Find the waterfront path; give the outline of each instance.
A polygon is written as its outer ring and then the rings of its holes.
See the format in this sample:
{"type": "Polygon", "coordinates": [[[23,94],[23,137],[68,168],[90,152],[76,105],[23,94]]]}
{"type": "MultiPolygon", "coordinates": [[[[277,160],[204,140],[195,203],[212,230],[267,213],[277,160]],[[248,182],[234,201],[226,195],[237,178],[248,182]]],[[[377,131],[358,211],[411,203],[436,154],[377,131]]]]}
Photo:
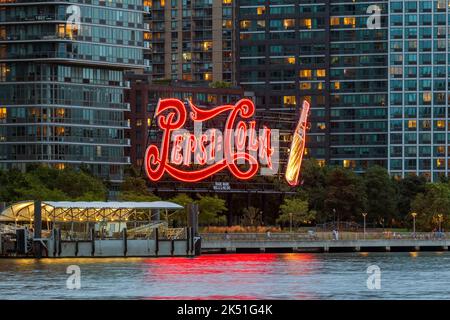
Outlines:
{"type": "Polygon", "coordinates": [[[260,233],[202,234],[202,242],[201,246],[204,253],[211,252],[335,252],[402,251],[448,251],[450,243],[450,238],[447,234],[441,233],[398,233],[382,232],[366,234],[360,233],[343,233],[339,235],[339,240],[334,240],[332,232],[325,232],[312,234],[304,233],[278,233],[269,234],[260,233]]]}

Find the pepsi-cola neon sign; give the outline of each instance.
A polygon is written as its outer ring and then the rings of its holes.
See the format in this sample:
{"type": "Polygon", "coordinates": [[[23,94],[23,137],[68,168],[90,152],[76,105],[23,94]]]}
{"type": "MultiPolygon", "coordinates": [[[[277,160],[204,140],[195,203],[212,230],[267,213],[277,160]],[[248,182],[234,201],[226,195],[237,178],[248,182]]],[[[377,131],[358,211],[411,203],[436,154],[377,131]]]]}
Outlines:
{"type": "Polygon", "coordinates": [[[171,99],[160,99],[156,108],[155,117],[158,125],[162,132],[162,138],[159,146],[152,144],[146,150],[144,162],[146,173],[150,180],[158,181],[166,174],[180,181],[187,182],[198,182],[226,169],[235,177],[242,180],[253,178],[260,170],[263,175],[275,174],[278,170],[278,131],[264,126],[258,130],[254,119],[255,105],[250,99],[243,99],[232,105],[224,105],[209,109],[202,109],[189,102],[190,113],[182,100],[170,98],[171,99]],[[214,120],[223,122],[223,128],[211,128],[203,132],[203,124],[214,120]],[[194,133],[190,132],[185,129],[189,120],[194,128],[194,133]]]}

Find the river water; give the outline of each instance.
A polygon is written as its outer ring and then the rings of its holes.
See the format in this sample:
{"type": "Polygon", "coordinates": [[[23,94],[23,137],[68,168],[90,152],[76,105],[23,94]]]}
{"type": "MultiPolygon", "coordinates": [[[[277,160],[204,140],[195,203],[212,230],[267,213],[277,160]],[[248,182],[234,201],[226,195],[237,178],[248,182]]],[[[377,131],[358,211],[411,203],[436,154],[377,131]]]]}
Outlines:
{"type": "MultiPolygon", "coordinates": [[[[204,255],[194,258],[133,258],[95,259],[87,258],[65,259],[0,259],[0,299],[7,299],[379,299],[450,299],[450,253],[423,252],[417,253],[344,253],[251,254],[204,255]],[[79,266],[81,289],[67,289],[67,280],[72,275],[65,273],[70,265],[79,266]],[[373,264],[380,268],[380,288],[368,289],[367,282],[369,276],[367,270],[373,264]]],[[[371,288],[376,284],[371,277],[371,288]]],[[[69,281],[71,286],[77,281],[69,281]]]]}

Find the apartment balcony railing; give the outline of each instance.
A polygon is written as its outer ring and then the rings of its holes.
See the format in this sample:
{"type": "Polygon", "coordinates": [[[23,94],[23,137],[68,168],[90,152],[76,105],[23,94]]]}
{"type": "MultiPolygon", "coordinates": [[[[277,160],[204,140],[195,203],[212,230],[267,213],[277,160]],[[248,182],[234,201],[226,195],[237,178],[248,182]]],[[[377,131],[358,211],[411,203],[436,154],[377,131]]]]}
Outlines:
{"type": "Polygon", "coordinates": [[[8,121],[5,123],[13,123],[18,125],[23,124],[35,123],[44,124],[57,124],[78,125],[101,126],[110,127],[129,128],[128,121],[117,121],[96,119],[92,119],[86,120],[87,119],[69,118],[59,118],[55,117],[53,118],[49,118],[45,119],[39,118],[18,118],[14,119],[14,122],[8,121]]]}
{"type": "Polygon", "coordinates": [[[69,143],[92,144],[97,145],[102,144],[106,144],[126,146],[130,146],[130,139],[115,139],[111,138],[91,137],[93,138],[87,137],[63,136],[40,137],[38,136],[19,136],[11,137],[13,136],[8,136],[0,140],[0,144],[10,142],[18,143],[23,142],[29,143],[36,142],[50,142],[69,143]]]}
{"type": "Polygon", "coordinates": [[[13,59],[21,60],[38,59],[70,59],[83,60],[91,62],[96,64],[97,63],[125,64],[130,65],[138,65],[143,66],[144,62],[143,59],[117,58],[111,59],[110,57],[93,55],[88,55],[71,53],[54,51],[40,51],[42,52],[22,53],[9,53],[6,55],[0,56],[0,61],[6,61],[8,62],[13,59]]]}
{"type": "Polygon", "coordinates": [[[76,154],[71,155],[55,154],[37,154],[29,155],[15,154],[11,154],[5,159],[0,159],[0,160],[19,161],[49,161],[86,162],[100,162],[113,163],[130,164],[130,157],[122,157],[100,156],[87,156],[76,154]]]}

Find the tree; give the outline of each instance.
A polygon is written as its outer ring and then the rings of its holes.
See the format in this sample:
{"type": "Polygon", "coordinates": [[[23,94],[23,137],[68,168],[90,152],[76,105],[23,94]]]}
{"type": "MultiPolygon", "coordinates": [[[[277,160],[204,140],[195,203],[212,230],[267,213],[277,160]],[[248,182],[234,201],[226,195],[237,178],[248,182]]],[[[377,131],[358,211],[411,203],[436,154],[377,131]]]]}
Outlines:
{"type": "Polygon", "coordinates": [[[450,185],[446,183],[428,183],[425,188],[425,192],[417,194],[411,204],[411,210],[417,213],[416,222],[416,228],[425,231],[429,231],[439,226],[440,215],[442,215],[442,227],[447,227],[449,222],[450,212],[450,185]]]}
{"type": "Polygon", "coordinates": [[[254,207],[248,207],[250,208],[245,208],[243,211],[243,215],[242,217],[241,224],[245,226],[260,226],[262,223],[262,217],[259,209],[254,207]]]}
{"type": "Polygon", "coordinates": [[[200,214],[199,212],[199,223],[204,225],[217,224],[222,224],[226,223],[226,217],[219,214],[227,210],[224,200],[219,198],[216,196],[204,196],[198,195],[199,198],[198,202],[200,214]]]}
{"type": "Polygon", "coordinates": [[[194,200],[190,197],[184,193],[181,193],[170,199],[168,200],[170,201],[180,205],[184,207],[184,209],[182,210],[177,210],[171,217],[171,218],[173,222],[176,226],[185,225],[187,220],[188,212],[188,205],[194,202],[194,200]]]}
{"type": "Polygon", "coordinates": [[[277,223],[284,225],[289,225],[291,220],[291,214],[292,216],[292,220],[293,226],[297,226],[301,224],[309,224],[316,219],[316,211],[312,210],[309,210],[307,201],[298,198],[294,198],[290,199],[286,198],[283,203],[280,207],[282,214],[277,218],[277,223]]]}
{"type": "Polygon", "coordinates": [[[329,172],[326,181],[326,190],[325,209],[327,212],[329,219],[333,217],[333,209],[336,209],[336,218],[340,221],[353,221],[365,211],[366,205],[366,194],[364,184],[362,178],[352,171],[344,168],[336,167],[329,172]]]}
{"type": "Polygon", "coordinates": [[[417,194],[425,192],[426,184],[426,179],[422,176],[412,175],[408,175],[403,179],[399,180],[397,184],[397,199],[398,197],[397,205],[397,209],[401,218],[404,222],[408,217],[411,212],[411,203],[415,198],[417,194]]]}
{"type": "Polygon", "coordinates": [[[326,182],[328,171],[326,167],[320,166],[315,159],[308,159],[303,162],[301,174],[302,184],[298,189],[301,190],[306,194],[305,199],[308,199],[310,209],[317,211],[317,220],[320,221],[325,222],[327,217],[324,205],[327,194],[326,186],[326,182]]]}
{"type": "Polygon", "coordinates": [[[368,218],[377,218],[378,222],[382,217],[386,222],[395,223],[396,213],[396,190],[392,180],[385,168],[378,166],[373,166],[368,169],[364,175],[364,181],[367,198],[367,208],[368,218]]]}
{"type": "Polygon", "coordinates": [[[122,201],[145,201],[149,202],[162,200],[160,198],[152,193],[148,190],[146,182],[142,177],[136,176],[127,176],[121,186],[121,190],[118,197],[122,201]]]}

